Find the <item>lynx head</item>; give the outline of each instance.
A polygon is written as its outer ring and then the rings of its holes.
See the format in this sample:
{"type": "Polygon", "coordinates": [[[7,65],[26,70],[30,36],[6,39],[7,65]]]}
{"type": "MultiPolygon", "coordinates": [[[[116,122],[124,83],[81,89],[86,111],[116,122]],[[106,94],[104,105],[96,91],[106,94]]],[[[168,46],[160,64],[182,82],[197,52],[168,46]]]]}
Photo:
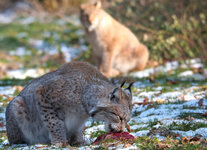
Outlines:
{"type": "Polygon", "coordinates": [[[105,122],[105,127],[108,132],[122,132],[125,128],[126,123],[130,120],[131,116],[132,102],[132,98],[131,87],[133,83],[130,84],[128,88],[124,89],[121,87],[125,84],[124,83],[119,87],[117,87],[111,90],[107,97],[105,97],[105,100],[102,101],[102,104],[98,104],[94,109],[92,109],[90,113],[92,117],[96,120],[99,120],[105,122]]]}
{"type": "Polygon", "coordinates": [[[85,30],[90,31],[94,30],[98,24],[99,20],[99,13],[101,9],[101,1],[97,0],[99,1],[94,2],[93,4],[89,3],[83,4],[80,6],[80,19],[85,29],[85,30]]]}

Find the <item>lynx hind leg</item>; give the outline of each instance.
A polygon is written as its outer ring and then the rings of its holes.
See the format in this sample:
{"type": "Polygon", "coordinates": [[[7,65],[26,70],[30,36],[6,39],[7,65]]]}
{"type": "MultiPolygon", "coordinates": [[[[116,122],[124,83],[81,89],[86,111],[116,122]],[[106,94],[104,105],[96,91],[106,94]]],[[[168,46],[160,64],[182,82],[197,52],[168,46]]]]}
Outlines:
{"type": "Polygon", "coordinates": [[[21,129],[21,126],[24,124],[28,123],[29,119],[27,115],[27,113],[24,105],[25,105],[22,97],[20,96],[18,96],[14,98],[7,107],[6,112],[6,126],[8,139],[10,144],[23,144],[27,142],[24,139],[23,133],[21,129]]]}

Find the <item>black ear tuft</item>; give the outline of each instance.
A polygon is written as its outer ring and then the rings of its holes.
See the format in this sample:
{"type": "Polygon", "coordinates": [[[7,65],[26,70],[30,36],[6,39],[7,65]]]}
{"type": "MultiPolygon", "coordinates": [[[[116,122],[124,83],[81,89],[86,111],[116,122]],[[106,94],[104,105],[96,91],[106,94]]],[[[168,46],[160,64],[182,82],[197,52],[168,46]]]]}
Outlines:
{"type": "Polygon", "coordinates": [[[124,85],[126,81],[122,81],[124,82],[120,85],[121,89],[124,85]]]}
{"type": "Polygon", "coordinates": [[[133,82],[131,83],[130,83],[128,87],[125,89],[128,89],[131,93],[131,87],[133,86],[134,82],[133,82]]]}

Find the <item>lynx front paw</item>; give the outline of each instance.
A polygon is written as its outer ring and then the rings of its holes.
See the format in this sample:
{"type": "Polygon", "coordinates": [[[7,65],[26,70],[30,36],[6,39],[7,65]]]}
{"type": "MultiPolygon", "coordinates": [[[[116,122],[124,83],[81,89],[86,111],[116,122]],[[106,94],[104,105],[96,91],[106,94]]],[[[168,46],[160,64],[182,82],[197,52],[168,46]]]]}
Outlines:
{"type": "Polygon", "coordinates": [[[67,140],[66,142],[62,143],[64,142],[55,143],[54,145],[57,147],[65,147],[69,145],[67,140]]]}
{"type": "Polygon", "coordinates": [[[82,146],[86,144],[86,142],[83,137],[82,133],[76,133],[75,135],[71,136],[70,141],[69,140],[70,145],[77,146],[82,146]]]}

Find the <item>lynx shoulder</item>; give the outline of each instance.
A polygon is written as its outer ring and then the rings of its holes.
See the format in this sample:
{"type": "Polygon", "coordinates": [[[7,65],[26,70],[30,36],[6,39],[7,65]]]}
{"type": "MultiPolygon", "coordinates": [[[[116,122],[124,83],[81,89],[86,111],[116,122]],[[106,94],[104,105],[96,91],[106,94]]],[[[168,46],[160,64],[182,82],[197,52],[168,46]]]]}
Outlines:
{"type": "Polygon", "coordinates": [[[68,142],[72,145],[77,145],[84,144],[83,132],[85,123],[90,116],[94,119],[102,121],[106,123],[105,128],[111,132],[119,132],[124,130],[126,122],[128,122],[131,116],[132,101],[132,95],[130,89],[131,85],[125,89],[120,86],[116,86],[113,84],[94,67],[88,63],[80,62],[73,62],[63,65],[60,69],[46,74],[32,81],[21,91],[19,95],[10,102],[6,109],[6,126],[8,138],[10,144],[34,144],[38,143],[64,145],[68,142]]]}
{"type": "Polygon", "coordinates": [[[139,41],[133,33],[125,26],[117,21],[101,8],[101,4],[99,0],[93,4],[89,3],[81,5],[80,12],[80,19],[86,34],[88,40],[92,47],[93,51],[93,58],[100,71],[109,77],[114,76],[134,70],[140,70],[144,69],[147,63],[149,57],[149,53],[147,47],[141,43],[139,41]]]}

